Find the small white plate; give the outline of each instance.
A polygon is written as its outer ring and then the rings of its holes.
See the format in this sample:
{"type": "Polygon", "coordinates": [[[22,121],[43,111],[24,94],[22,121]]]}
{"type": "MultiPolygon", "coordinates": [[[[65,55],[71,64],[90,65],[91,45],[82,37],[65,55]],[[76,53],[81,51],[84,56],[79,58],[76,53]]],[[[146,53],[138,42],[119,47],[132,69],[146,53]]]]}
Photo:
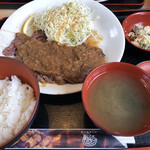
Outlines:
{"type": "MultiPolygon", "coordinates": [[[[95,1],[91,0],[80,0],[81,2],[85,4],[92,10],[92,14],[91,15],[95,18],[94,23],[95,29],[98,30],[99,34],[103,36],[104,38],[100,45],[103,51],[106,56],[106,61],[109,62],[119,62],[121,59],[123,55],[125,46],[125,39],[123,30],[121,25],[118,19],[117,18],[111,11],[101,4],[95,1]]],[[[1,53],[5,47],[9,46],[11,42],[15,37],[15,33],[17,32],[21,32],[22,27],[27,18],[31,15],[46,9],[51,8],[55,6],[59,6],[66,2],[70,1],[68,0],[37,0],[26,4],[15,11],[6,21],[3,25],[0,31],[0,56],[5,56],[1,53]]],[[[62,85],[52,84],[46,83],[48,84],[43,84],[39,83],[40,87],[40,92],[44,94],[52,94],[56,95],[61,94],[66,94],[73,93],[81,91],[82,87],[82,84],[66,84],[62,85]]]]}

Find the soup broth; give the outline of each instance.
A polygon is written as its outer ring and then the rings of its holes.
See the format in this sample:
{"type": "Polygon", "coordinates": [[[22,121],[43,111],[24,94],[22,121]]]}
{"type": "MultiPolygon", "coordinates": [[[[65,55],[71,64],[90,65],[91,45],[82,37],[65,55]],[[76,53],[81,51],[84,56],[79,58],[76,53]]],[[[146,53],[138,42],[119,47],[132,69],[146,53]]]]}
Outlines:
{"type": "Polygon", "coordinates": [[[113,72],[110,74],[101,75],[101,78],[97,78],[95,79],[90,87],[88,94],[88,107],[90,107],[91,115],[96,117],[95,121],[101,123],[102,127],[106,127],[103,129],[108,129],[108,128],[116,132],[117,133],[121,132],[122,133],[134,133],[138,129],[146,124],[146,122],[147,118],[145,117],[148,112],[149,114],[149,106],[150,104],[149,99],[149,95],[148,91],[144,85],[139,81],[139,82],[132,76],[123,72],[113,72]]]}

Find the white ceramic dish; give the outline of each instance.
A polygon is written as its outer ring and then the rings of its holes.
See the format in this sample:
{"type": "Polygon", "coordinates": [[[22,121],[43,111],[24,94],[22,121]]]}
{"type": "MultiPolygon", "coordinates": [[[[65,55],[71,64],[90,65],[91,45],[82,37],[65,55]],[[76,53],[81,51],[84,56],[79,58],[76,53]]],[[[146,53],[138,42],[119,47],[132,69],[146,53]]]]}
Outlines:
{"type": "MultiPolygon", "coordinates": [[[[80,0],[80,1],[88,6],[92,10],[92,14],[91,15],[95,18],[94,25],[96,30],[98,30],[99,34],[103,36],[104,38],[100,45],[103,50],[103,51],[106,56],[106,61],[109,62],[119,62],[121,59],[123,55],[125,46],[125,39],[123,30],[121,25],[118,19],[117,18],[111,11],[101,4],[95,1],[91,0],[80,0]]],[[[6,21],[3,25],[0,32],[0,56],[3,56],[2,52],[5,47],[9,46],[9,45],[14,38],[16,32],[20,32],[23,25],[25,21],[29,16],[33,14],[41,11],[48,8],[52,8],[54,6],[59,6],[68,1],[70,0],[36,0],[38,1],[33,1],[24,5],[14,12],[6,21]]],[[[40,85],[40,92],[46,94],[51,94],[55,95],[62,94],[66,94],[73,93],[81,91],[82,87],[82,84],[67,84],[63,85],[51,84],[44,84],[39,83],[40,85]]]]}

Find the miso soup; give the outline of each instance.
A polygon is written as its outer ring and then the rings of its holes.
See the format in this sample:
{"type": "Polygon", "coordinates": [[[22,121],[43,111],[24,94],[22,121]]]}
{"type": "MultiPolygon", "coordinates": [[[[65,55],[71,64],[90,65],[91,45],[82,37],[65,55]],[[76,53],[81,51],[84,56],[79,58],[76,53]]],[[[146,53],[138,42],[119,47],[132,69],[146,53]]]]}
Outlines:
{"type": "Polygon", "coordinates": [[[112,72],[108,74],[106,73],[102,75],[101,74],[101,78],[96,78],[93,82],[88,91],[88,107],[90,107],[90,113],[96,118],[95,120],[101,124],[103,128],[108,129],[108,128],[112,131],[116,131],[114,132],[118,133],[120,132],[125,134],[128,133],[134,133],[138,129],[146,124],[146,122],[148,118],[146,118],[148,112],[149,113],[150,102],[149,101],[149,92],[146,88],[140,81],[138,83],[137,81],[133,76],[123,72],[112,72]]]}

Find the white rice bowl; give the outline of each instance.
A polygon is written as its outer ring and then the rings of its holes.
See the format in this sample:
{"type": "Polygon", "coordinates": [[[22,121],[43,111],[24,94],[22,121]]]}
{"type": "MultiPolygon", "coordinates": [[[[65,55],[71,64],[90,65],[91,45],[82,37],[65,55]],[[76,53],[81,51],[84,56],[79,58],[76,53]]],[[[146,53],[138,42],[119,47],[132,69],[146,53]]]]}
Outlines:
{"type": "Polygon", "coordinates": [[[1,110],[0,117],[0,145],[4,143],[10,139],[19,132],[29,119],[33,111],[34,107],[36,103],[34,95],[34,91],[32,87],[31,87],[27,84],[22,84],[20,80],[15,76],[11,76],[11,81],[7,76],[4,80],[0,80],[0,112],[1,110]]]}

